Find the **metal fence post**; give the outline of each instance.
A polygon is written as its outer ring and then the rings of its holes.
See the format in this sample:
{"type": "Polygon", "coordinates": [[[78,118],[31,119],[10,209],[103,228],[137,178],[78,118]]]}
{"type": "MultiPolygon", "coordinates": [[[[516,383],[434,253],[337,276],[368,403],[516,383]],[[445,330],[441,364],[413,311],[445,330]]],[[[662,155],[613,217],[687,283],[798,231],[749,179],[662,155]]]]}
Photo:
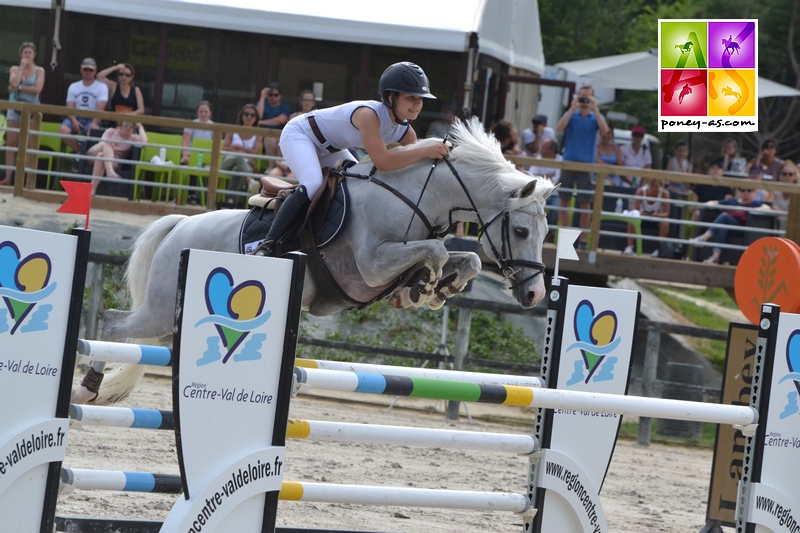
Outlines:
{"type": "MultiPolygon", "coordinates": [[[[464,361],[468,353],[471,323],[471,319],[472,309],[466,308],[460,308],[457,326],[454,354],[454,370],[458,371],[463,370],[464,365],[464,361]]],[[[448,401],[447,408],[446,418],[452,420],[457,420],[459,415],[460,401],[448,401]]]]}
{"type": "MultiPolygon", "coordinates": [[[[642,395],[645,397],[654,397],[654,385],[656,380],[660,345],[661,333],[659,329],[652,326],[648,328],[647,342],[643,370],[643,380],[642,395]]],[[[641,445],[649,445],[650,441],[650,434],[651,418],[647,417],[640,417],[639,422],[637,438],[637,443],[641,445]]]]}

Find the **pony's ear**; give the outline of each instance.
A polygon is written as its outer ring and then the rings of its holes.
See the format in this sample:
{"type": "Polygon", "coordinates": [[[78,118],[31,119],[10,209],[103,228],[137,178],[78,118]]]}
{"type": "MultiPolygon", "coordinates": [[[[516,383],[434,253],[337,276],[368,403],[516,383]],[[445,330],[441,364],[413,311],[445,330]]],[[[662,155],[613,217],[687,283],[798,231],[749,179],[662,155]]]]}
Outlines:
{"type": "Polygon", "coordinates": [[[557,192],[560,187],[560,182],[555,184],[551,192],[548,196],[548,199],[553,196],[557,192]]]}
{"type": "Polygon", "coordinates": [[[514,197],[519,198],[525,198],[533,194],[536,186],[536,180],[531,180],[522,187],[519,191],[515,192],[514,197]]]}

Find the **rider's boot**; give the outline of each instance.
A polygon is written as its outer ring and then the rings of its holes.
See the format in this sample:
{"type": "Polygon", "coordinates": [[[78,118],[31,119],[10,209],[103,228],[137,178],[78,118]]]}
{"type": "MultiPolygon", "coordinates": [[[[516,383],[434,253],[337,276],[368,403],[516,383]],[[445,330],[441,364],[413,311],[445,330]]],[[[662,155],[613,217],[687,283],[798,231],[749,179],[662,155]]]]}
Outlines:
{"type": "Polygon", "coordinates": [[[271,257],[275,257],[277,252],[277,242],[303,220],[305,216],[310,203],[305,187],[301,185],[296,188],[292,194],[285,199],[273,221],[268,234],[265,239],[256,249],[252,254],[255,255],[271,257]]]}

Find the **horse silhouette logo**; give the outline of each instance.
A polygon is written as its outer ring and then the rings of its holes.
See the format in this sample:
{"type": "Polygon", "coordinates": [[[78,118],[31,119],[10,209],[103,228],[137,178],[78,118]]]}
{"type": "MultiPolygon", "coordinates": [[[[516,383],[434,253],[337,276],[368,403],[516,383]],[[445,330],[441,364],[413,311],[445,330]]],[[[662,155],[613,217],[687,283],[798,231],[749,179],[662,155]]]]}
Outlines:
{"type": "Polygon", "coordinates": [[[727,86],[722,88],[721,93],[725,96],[732,96],[736,98],[738,100],[736,101],[741,100],[742,96],[740,92],[735,91],[729,86],[727,86]]]}
{"type": "Polygon", "coordinates": [[[583,300],[577,306],[573,320],[574,332],[577,341],[567,348],[566,352],[579,350],[582,357],[574,362],[574,372],[566,384],[570,386],[583,382],[588,384],[590,379],[596,382],[614,380],[613,370],[618,358],[608,355],[618,347],[622,339],[617,335],[618,323],[618,317],[613,311],[607,310],[596,314],[592,303],[588,300],[583,300]]]}
{"type": "Polygon", "coordinates": [[[267,337],[266,333],[252,333],[267,322],[271,315],[271,311],[264,311],[266,300],[266,290],[261,282],[254,280],[246,280],[235,286],[233,275],[226,269],[219,266],[210,272],[205,285],[205,301],[209,316],[202,318],[195,325],[196,329],[205,324],[213,324],[217,334],[206,338],[207,349],[196,363],[199,367],[220,360],[225,364],[232,358],[234,362],[258,360],[262,357],[260,350],[267,337]]]}
{"type": "Polygon", "coordinates": [[[685,96],[692,94],[692,88],[687,84],[685,84],[682,89],[679,95],[679,104],[682,104],[685,96]]]}
{"type": "Polygon", "coordinates": [[[723,53],[727,53],[730,56],[735,51],[738,56],[739,54],[740,46],[737,42],[733,41],[733,37],[731,34],[728,39],[721,39],[721,43],[725,48],[723,53]]]}
{"type": "Polygon", "coordinates": [[[787,381],[791,381],[795,388],[789,392],[786,397],[787,403],[783,411],[780,415],[780,420],[800,412],[800,408],[798,404],[798,396],[800,393],[800,330],[795,330],[789,336],[786,349],[786,356],[789,372],[779,380],[779,384],[787,381]]]}
{"type": "Polygon", "coordinates": [[[683,55],[688,54],[692,49],[693,44],[692,41],[688,41],[683,44],[676,44],[673,48],[680,50],[680,54],[683,55]]]}
{"type": "Polygon", "coordinates": [[[54,305],[40,303],[56,290],[57,282],[50,283],[52,263],[48,255],[42,252],[35,252],[23,258],[17,245],[11,241],[0,242],[0,295],[5,306],[0,306],[0,334],[31,333],[48,329],[48,319],[54,305]]]}

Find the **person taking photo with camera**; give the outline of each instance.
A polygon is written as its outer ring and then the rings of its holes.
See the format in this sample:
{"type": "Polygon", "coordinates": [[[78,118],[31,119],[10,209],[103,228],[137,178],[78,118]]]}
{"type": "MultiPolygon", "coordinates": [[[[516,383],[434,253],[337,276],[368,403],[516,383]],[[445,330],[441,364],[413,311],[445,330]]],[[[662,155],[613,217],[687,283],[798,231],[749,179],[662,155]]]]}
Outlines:
{"type": "MultiPolygon", "coordinates": [[[[609,127],[598,109],[592,86],[583,86],[573,98],[570,106],[556,125],[556,131],[565,132],[563,160],[587,163],[594,163],[597,131],[607,132],[609,127]]],[[[561,186],[559,190],[560,207],[565,208],[569,205],[572,195],[576,194],[576,201],[580,209],[590,210],[593,196],[593,189],[590,172],[581,172],[563,169],[561,173],[561,186]]],[[[569,228],[572,212],[562,209],[559,213],[559,226],[569,228]]],[[[580,228],[587,229],[589,225],[590,213],[580,213],[580,228]]],[[[579,249],[586,249],[586,232],[582,232],[579,238],[579,249]]]]}

